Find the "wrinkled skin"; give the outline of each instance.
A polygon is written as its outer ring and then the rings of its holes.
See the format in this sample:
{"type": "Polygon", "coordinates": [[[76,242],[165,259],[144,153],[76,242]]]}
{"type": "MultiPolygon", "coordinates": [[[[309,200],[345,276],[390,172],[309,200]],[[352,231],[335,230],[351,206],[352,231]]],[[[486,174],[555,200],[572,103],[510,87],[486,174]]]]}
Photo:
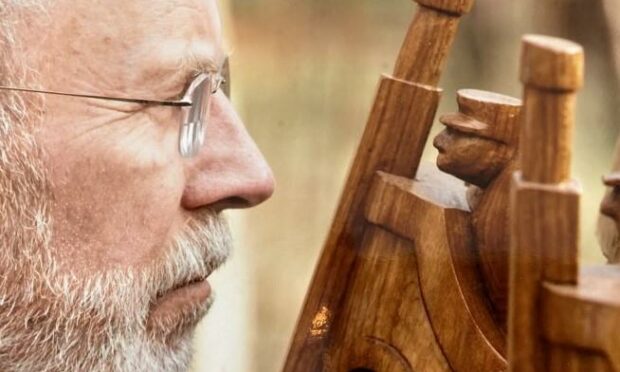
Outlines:
{"type": "MultiPolygon", "coordinates": [[[[63,253],[65,265],[88,271],[112,266],[139,265],[161,254],[159,247],[170,238],[193,210],[208,207],[220,210],[230,206],[252,206],[267,198],[274,188],[271,172],[228,100],[219,91],[213,99],[207,132],[207,142],[199,155],[191,159],[183,159],[178,155],[177,144],[180,110],[168,107],[146,107],[134,104],[48,96],[43,123],[37,136],[46,153],[55,195],[54,215],[55,229],[53,244],[63,253]]],[[[33,32],[31,63],[41,71],[40,85],[45,88],[105,95],[164,99],[180,96],[192,71],[183,70],[181,59],[221,59],[223,55],[219,20],[215,2],[211,0],[171,1],[167,0],[107,1],[59,1],[50,11],[51,24],[42,40],[38,39],[41,34],[33,32]]]]}
{"type": "MultiPolygon", "coordinates": [[[[136,273],[166,259],[173,241],[181,234],[188,220],[195,220],[207,210],[216,215],[227,208],[249,207],[259,204],[272,194],[274,186],[272,173],[229,101],[220,91],[212,99],[205,145],[195,157],[186,160],[179,155],[177,143],[181,111],[177,108],[53,96],[47,96],[35,137],[43,153],[43,162],[53,196],[50,203],[52,233],[49,248],[61,274],[67,274],[79,281],[106,272],[131,270],[136,273]]],[[[22,56],[24,65],[37,72],[38,80],[31,83],[42,89],[86,94],[163,100],[178,98],[199,66],[218,65],[224,57],[220,22],[216,2],[212,0],[147,0],[125,1],[59,0],[51,2],[47,14],[24,18],[17,28],[25,48],[16,54],[22,56]]],[[[195,294],[180,293],[175,300],[152,312],[150,316],[168,320],[176,314],[189,312],[187,304],[195,294]]],[[[131,310],[132,302],[124,305],[131,310]]]]}

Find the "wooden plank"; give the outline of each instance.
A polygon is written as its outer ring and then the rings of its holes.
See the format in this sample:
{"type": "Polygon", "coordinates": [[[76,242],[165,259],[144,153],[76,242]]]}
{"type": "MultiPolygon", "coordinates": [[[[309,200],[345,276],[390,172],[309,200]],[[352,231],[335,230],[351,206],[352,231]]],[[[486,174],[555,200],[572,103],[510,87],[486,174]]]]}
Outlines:
{"type": "Polygon", "coordinates": [[[524,182],[518,178],[514,182],[515,189],[511,205],[512,223],[511,243],[512,247],[510,275],[511,281],[509,324],[509,363],[512,371],[541,371],[545,360],[545,350],[543,341],[540,337],[539,332],[541,326],[539,317],[540,287],[542,282],[552,278],[561,283],[575,283],[577,275],[578,216],[580,191],[578,187],[569,185],[553,186],[524,182]]]}
{"type": "Polygon", "coordinates": [[[326,321],[326,328],[329,328],[340,308],[347,290],[356,255],[360,249],[364,231],[367,227],[362,211],[374,170],[386,169],[401,175],[414,176],[439,101],[440,91],[431,87],[414,84],[384,76],[381,81],[377,98],[356,157],[325,247],[314,276],[296,332],[285,370],[289,371],[304,370],[309,365],[316,365],[315,370],[320,371],[322,363],[319,358],[325,351],[329,335],[328,331],[317,337],[312,328],[312,321],[325,309],[329,309],[331,315],[326,321]]]}
{"type": "Polygon", "coordinates": [[[449,371],[450,367],[436,338],[424,304],[420,288],[416,258],[411,242],[379,227],[370,226],[366,231],[360,254],[352,274],[353,280],[341,309],[342,313],[333,331],[334,346],[324,355],[328,371],[349,371],[357,369],[386,372],[449,371]]]}
{"type": "Polygon", "coordinates": [[[617,346],[620,342],[620,333],[614,331],[620,326],[620,267],[606,266],[586,268],[580,276],[579,285],[564,285],[547,283],[543,287],[541,310],[541,332],[547,342],[551,343],[555,349],[550,350],[548,363],[550,371],[563,371],[562,367],[571,366],[572,370],[593,372],[620,371],[620,350],[617,346]]]}

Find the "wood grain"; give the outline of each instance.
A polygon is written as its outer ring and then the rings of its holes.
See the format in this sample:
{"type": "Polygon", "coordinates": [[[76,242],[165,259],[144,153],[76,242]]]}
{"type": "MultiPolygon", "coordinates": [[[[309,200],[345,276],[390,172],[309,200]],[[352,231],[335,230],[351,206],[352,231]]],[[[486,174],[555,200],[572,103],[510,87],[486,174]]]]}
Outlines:
{"type": "Polygon", "coordinates": [[[510,372],[545,371],[548,352],[545,342],[540,336],[541,323],[539,319],[541,295],[541,286],[543,282],[574,285],[577,281],[578,267],[579,196],[580,192],[578,185],[570,180],[570,162],[575,90],[580,86],[583,74],[583,52],[578,45],[564,40],[530,35],[524,38],[521,65],[521,78],[524,85],[524,123],[521,138],[520,172],[515,173],[510,206],[511,216],[510,299],[508,354],[510,372]]]}
{"type": "MultiPolygon", "coordinates": [[[[480,278],[471,274],[476,261],[468,212],[419,196],[416,190],[417,184],[412,181],[380,172],[375,178],[368,205],[367,216],[370,221],[412,241],[415,252],[420,285],[425,305],[436,336],[452,368],[457,371],[476,370],[505,370],[506,363],[502,355],[504,351],[504,337],[485,304],[479,302],[485,297],[480,292],[480,278]],[[465,272],[465,267],[469,267],[469,277],[465,272]]],[[[414,345],[425,343],[424,339],[412,339],[414,345]]],[[[392,293],[392,298],[398,294],[392,293]]]]}
{"type": "Polygon", "coordinates": [[[543,281],[555,279],[559,282],[575,283],[577,278],[577,245],[579,201],[580,191],[578,187],[569,185],[553,186],[525,182],[517,175],[513,183],[514,193],[511,203],[512,223],[511,240],[512,244],[510,274],[511,278],[509,324],[509,362],[511,371],[543,371],[545,350],[543,340],[539,337],[540,321],[539,316],[540,286],[543,281]]]}
{"type": "Polygon", "coordinates": [[[583,87],[584,73],[584,55],[583,48],[578,44],[568,40],[542,35],[525,35],[522,40],[522,48],[520,77],[523,84],[544,90],[573,92],[583,87]]]}
{"type": "Polygon", "coordinates": [[[430,8],[420,7],[413,20],[408,31],[398,57],[393,74],[396,78],[427,85],[436,86],[439,80],[456,33],[459,21],[457,16],[430,8]],[[420,63],[424,63],[424,67],[420,68],[420,63]]]}
{"type": "Polygon", "coordinates": [[[371,226],[366,235],[360,255],[352,275],[353,280],[346,299],[342,306],[342,315],[335,327],[333,346],[325,356],[328,371],[348,371],[358,368],[380,372],[397,371],[449,371],[450,367],[439,344],[435,340],[434,330],[428,318],[419,283],[416,258],[411,242],[381,228],[371,226]]]}
{"type": "Polygon", "coordinates": [[[482,274],[482,285],[486,288],[499,322],[505,326],[507,317],[509,244],[508,207],[512,174],[516,168],[517,152],[519,146],[521,101],[512,97],[479,90],[466,89],[457,91],[458,112],[442,115],[440,120],[449,129],[436,136],[434,144],[439,150],[438,165],[442,170],[478,187],[480,191],[477,204],[473,206],[472,221],[475,238],[475,249],[478,254],[480,267],[482,274]],[[468,141],[466,147],[457,143],[464,140],[468,141]]]}
{"type": "Polygon", "coordinates": [[[415,173],[430,126],[425,123],[432,123],[439,100],[439,91],[430,87],[413,84],[384,76],[380,84],[378,95],[353,166],[323,253],[320,260],[299,322],[285,369],[287,371],[323,371],[323,357],[329,342],[331,324],[338,315],[349,286],[356,256],[361,248],[365,230],[368,226],[363,218],[363,205],[375,170],[385,169],[395,173],[412,177],[415,173]],[[324,307],[333,315],[327,319],[325,327],[327,331],[318,336],[312,330],[312,322],[324,307]],[[410,107],[404,111],[402,107],[410,107]]]}
{"type": "MultiPolygon", "coordinates": [[[[439,100],[440,90],[428,85],[437,82],[455,34],[458,15],[421,6],[413,21],[395,68],[394,77],[382,76],[375,103],[351,169],[330,231],[306,298],[283,371],[316,371],[331,370],[326,362],[326,355],[330,354],[338,326],[343,324],[340,320],[348,313],[343,307],[353,286],[352,276],[367,243],[374,241],[374,228],[370,228],[364,218],[363,211],[372,178],[378,169],[399,175],[413,178],[418,168],[422,152],[432,125],[439,100]]],[[[446,0],[444,6],[464,4],[461,0],[446,0]]]]}
{"type": "Polygon", "coordinates": [[[620,327],[620,267],[604,266],[586,268],[581,274],[579,285],[563,285],[547,283],[543,288],[541,319],[542,332],[546,340],[554,345],[564,345],[561,349],[550,350],[549,371],[564,371],[563,367],[568,366],[577,371],[620,371],[620,350],[617,346],[620,342],[620,333],[615,331],[620,327]]]}
{"type": "Polygon", "coordinates": [[[424,6],[445,12],[457,14],[462,15],[469,12],[473,6],[474,0],[461,0],[457,1],[447,0],[415,0],[420,4],[424,6]]]}
{"type": "Polygon", "coordinates": [[[559,183],[570,179],[571,152],[573,135],[575,102],[575,92],[583,83],[584,53],[579,45],[565,40],[528,34],[523,40],[521,70],[521,80],[524,85],[524,100],[525,104],[521,151],[522,176],[525,181],[548,183],[559,183]]]}

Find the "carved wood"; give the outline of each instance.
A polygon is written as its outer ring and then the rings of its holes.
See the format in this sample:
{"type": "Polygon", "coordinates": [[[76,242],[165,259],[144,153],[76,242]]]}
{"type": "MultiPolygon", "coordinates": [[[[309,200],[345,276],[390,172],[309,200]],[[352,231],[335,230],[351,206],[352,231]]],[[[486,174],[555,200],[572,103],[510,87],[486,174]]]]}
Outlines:
{"type": "MultiPolygon", "coordinates": [[[[469,222],[469,213],[425,199],[424,193],[417,189],[420,184],[400,177],[379,173],[376,177],[370,196],[367,215],[370,221],[412,242],[417,264],[417,271],[422,298],[436,337],[453,370],[500,370],[505,368],[505,361],[501,354],[504,350],[503,336],[482,300],[484,296],[480,291],[480,279],[475,271],[476,259],[469,222]]],[[[410,344],[417,345],[426,340],[418,336],[410,344]]],[[[418,332],[414,329],[408,331],[414,335],[418,332]]]]}
{"type": "Polygon", "coordinates": [[[521,68],[521,79],[524,85],[524,120],[520,162],[521,172],[515,174],[511,206],[512,220],[511,243],[509,341],[510,371],[539,371],[544,369],[546,352],[543,340],[539,337],[540,321],[538,317],[541,283],[545,281],[574,284],[577,280],[577,257],[579,197],[579,189],[570,179],[570,152],[574,111],[575,91],[581,86],[583,74],[583,52],[580,46],[563,40],[539,36],[525,36],[523,42],[521,68]]]}
{"type": "MultiPolygon", "coordinates": [[[[571,147],[576,92],[583,83],[583,50],[579,45],[562,39],[531,35],[523,38],[520,78],[524,86],[524,101],[488,92],[468,90],[458,91],[459,112],[440,117],[447,128],[433,142],[439,150],[438,167],[470,184],[475,196],[466,203],[464,186],[446,174],[418,172],[420,158],[439,101],[440,91],[432,86],[437,83],[460,17],[471,8],[471,0],[417,0],[421,6],[413,21],[396,64],[394,76],[382,76],[376,100],[343,193],[340,204],[305,303],[284,371],[518,371],[620,371],[619,327],[620,323],[620,267],[596,267],[579,270],[578,258],[580,186],[570,177],[571,147]]],[[[602,208],[620,224],[620,192],[605,200],[602,208]]],[[[605,183],[620,188],[620,174],[606,177],[605,183]]]]}
{"type": "Polygon", "coordinates": [[[374,173],[379,170],[411,178],[415,176],[423,149],[438,106],[440,91],[430,85],[437,83],[455,34],[460,15],[470,8],[474,0],[423,1],[413,20],[397,61],[393,77],[382,76],[378,94],[351,170],[323,251],[306,298],[285,366],[283,371],[319,371],[328,369],[334,338],[339,331],[335,329],[346,314],[343,305],[353,284],[352,277],[361,253],[369,243],[375,241],[374,235],[381,234],[377,229],[368,225],[363,216],[365,202],[374,173]]]}
{"type": "MultiPolygon", "coordinates": [[[[478,261],[482,276],[481,284],[486,288],[494,309],[497,320],[504,326],[507,317],[509,236],[508,231],[508,205],[511,177],[516,167],[520,128],[521,100],[490,92],[469,89],[457,91],[459,113],[441,115],[440,121],[448,127],[435,138],[434,145],[439,149],[438,166],[442,170],[476,186],[479,190],[478,200],[472,210],[472,222],[478,261]],[[460,137],[470,137],[467,147],[452,143],[460,137]],[[471,152],[478,153],[472,158],[471,152]],[[451,140],[444,139],[451,136],[451,140]]],[[[436,184],[437,189],[443,187],[436,184]]]]}
{"type": "Polygon", "coordinates": [[[620,323],[620,267],[594,267],[578,270],[578,249],[579,185],[570,179],[570,144],[574,112],[575,92],[583,82],[583,52],[577,44],[552,38],[528,36],[524,38],[521,79],[525,85],[524,111],[525,117],[521,162],[522,172],[515,174],[511,208],[513,229],[511,233],[511,284],[509,330],[509,365],[511,371],[620,371],[619,337],[617,330],[620,323]]]}

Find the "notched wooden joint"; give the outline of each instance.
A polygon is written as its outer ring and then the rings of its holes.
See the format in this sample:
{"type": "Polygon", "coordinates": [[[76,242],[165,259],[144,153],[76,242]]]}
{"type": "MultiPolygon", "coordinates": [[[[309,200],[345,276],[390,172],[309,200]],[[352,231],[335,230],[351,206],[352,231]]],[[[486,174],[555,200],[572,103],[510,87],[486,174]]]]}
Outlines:
{"type": "Polygon", "coordinates": [[[469,12],[474,4],[474,0],[414,0],[420,5],[440,11],[454,14],[459,15],[463,15],[469,12]]]}
{"type": "Polygon", "coordinates": [[[520,72],[521,81],[526,85],[534,86],[543,89],[562,91],[576,91],[583,85],[584,73],[584,54],[583,49],[579,44],[563,39],[539,35],[525,35],[522,40],[521,73],[520,72]]]}

